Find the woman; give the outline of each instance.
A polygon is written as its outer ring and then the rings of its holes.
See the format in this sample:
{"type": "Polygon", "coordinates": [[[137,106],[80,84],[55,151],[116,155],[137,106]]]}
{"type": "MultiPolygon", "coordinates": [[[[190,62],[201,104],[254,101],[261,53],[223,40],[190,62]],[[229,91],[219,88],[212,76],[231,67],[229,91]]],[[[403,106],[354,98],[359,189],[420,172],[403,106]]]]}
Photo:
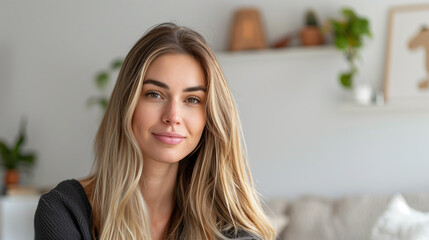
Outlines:
{"type": "Polygon", "coordinates": [[[82,181],[70,180],[62,182],[54,189],[41,197],[35,219],[36,239],[212,239],[274,239],[274,232],[266,219],[252,185],[240,132],[240,122],[233,98],[213,53],[201,36],[193,30],[168,23],[156,26],[137,42],[125,59],[95,141],[95,160],[92,174],[82,181]]]}

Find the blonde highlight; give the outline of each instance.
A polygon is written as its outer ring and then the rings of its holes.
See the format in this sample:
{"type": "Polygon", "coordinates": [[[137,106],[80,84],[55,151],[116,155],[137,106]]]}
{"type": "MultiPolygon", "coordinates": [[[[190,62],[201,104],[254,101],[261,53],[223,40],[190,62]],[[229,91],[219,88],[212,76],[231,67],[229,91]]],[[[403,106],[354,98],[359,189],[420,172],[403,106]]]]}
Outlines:
{"type": "Polygon", "coordinates": [[[94,235],[98,233],[100,239],[118,239],[147,240],[151,239],[149,213],[140,189],[142,181],[143,156],[132,130],[132,121],[134,110],[139,99],[144,77],[150,65],[157,57],[167,54],[187,54],[199,61],[206,74],[207,86],[207,95],[206,106],[207,120],[203,135],[196,149],[179,163],[175,192],[175,205],[166,234],[164,239],[226,239],[225,232],[236,232],[243,230],[263,239],[274,239],[274,232],[267,220],[253,186],[245,149],[239,117],[235,102],[213,52],[202,37],[192,30],[169,23],[156,26],[137,42],[125,59],[97,134],[94,146],[95,150],[95,159],[92,172],[88,179],[90,186],[89,196],[92,207],[94,235]]]}

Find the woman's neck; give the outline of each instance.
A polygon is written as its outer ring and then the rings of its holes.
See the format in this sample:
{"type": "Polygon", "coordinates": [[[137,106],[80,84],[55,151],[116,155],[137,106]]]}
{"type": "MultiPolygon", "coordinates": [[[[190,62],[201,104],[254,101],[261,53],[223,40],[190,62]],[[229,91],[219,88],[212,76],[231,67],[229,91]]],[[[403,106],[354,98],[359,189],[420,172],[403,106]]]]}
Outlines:
{"type": "Polygon", "coordinates": [[[149,210],[151,221],[152,234],[154,239],[160,239],[166,230],[172,213],[174,208],[174,193],[178,168],[178,163],[163,163],[151,161],[145,159],[143,171],[143,177],[141,183],[141,191],[149,210]]]}

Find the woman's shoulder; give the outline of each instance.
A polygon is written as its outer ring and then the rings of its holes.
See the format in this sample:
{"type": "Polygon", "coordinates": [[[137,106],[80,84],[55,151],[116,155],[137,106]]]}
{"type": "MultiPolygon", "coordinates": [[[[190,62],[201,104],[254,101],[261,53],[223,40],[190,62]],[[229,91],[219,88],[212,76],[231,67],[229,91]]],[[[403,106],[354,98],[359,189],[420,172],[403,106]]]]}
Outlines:
{"type": "Polygon", "coordinates": [[[36,239],[52,239],[56,238],[69,239],[91,239],[91,208],[85,192],[83,188],[77,180],[72,179],[61,182],[57,186],[47,193],[43,194],[39,200],[34,219],[36,239]]]}
{"type": "Polygon", "coordinates": [[[71,180],[66,180],[61,182],[54,188],[48,192],[42,195],[39,201],[39,205],[43,204],[47,207],[65,206],[74,210],[79,210],[87,212],[90,212],[90,205],[84,189],[80,183],[80,182],[74,179],[69,179],[71,180]]]}
{"type": "Polygon", "coordinates": [[[74,179],[68,179],[70,180],[65,180],[56,185],[57,186],[53,188],[48,192],[42,195],[42,197],[46,197],[63,196],[78,197],[82,197],[81,192],[82,194],[83,188],[79,181],[74,179]]]}

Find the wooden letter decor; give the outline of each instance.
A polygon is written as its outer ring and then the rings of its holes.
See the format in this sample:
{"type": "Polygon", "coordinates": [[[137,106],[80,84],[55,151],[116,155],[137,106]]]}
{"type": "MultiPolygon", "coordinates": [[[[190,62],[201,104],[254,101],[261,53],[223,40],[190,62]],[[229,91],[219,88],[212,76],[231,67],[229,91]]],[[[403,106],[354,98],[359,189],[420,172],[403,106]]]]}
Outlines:
{"type": "Polygon", "coordinates": [[[261,49],[266,48],[266,45],[264,33],[260,16],[258,9],[252,8],[247,8],[245,9],[241,9],[237,11],[234,16],[233,24],[232,29],[229,50],[231,51],[235,51],[251,49],[261,49]]]}

